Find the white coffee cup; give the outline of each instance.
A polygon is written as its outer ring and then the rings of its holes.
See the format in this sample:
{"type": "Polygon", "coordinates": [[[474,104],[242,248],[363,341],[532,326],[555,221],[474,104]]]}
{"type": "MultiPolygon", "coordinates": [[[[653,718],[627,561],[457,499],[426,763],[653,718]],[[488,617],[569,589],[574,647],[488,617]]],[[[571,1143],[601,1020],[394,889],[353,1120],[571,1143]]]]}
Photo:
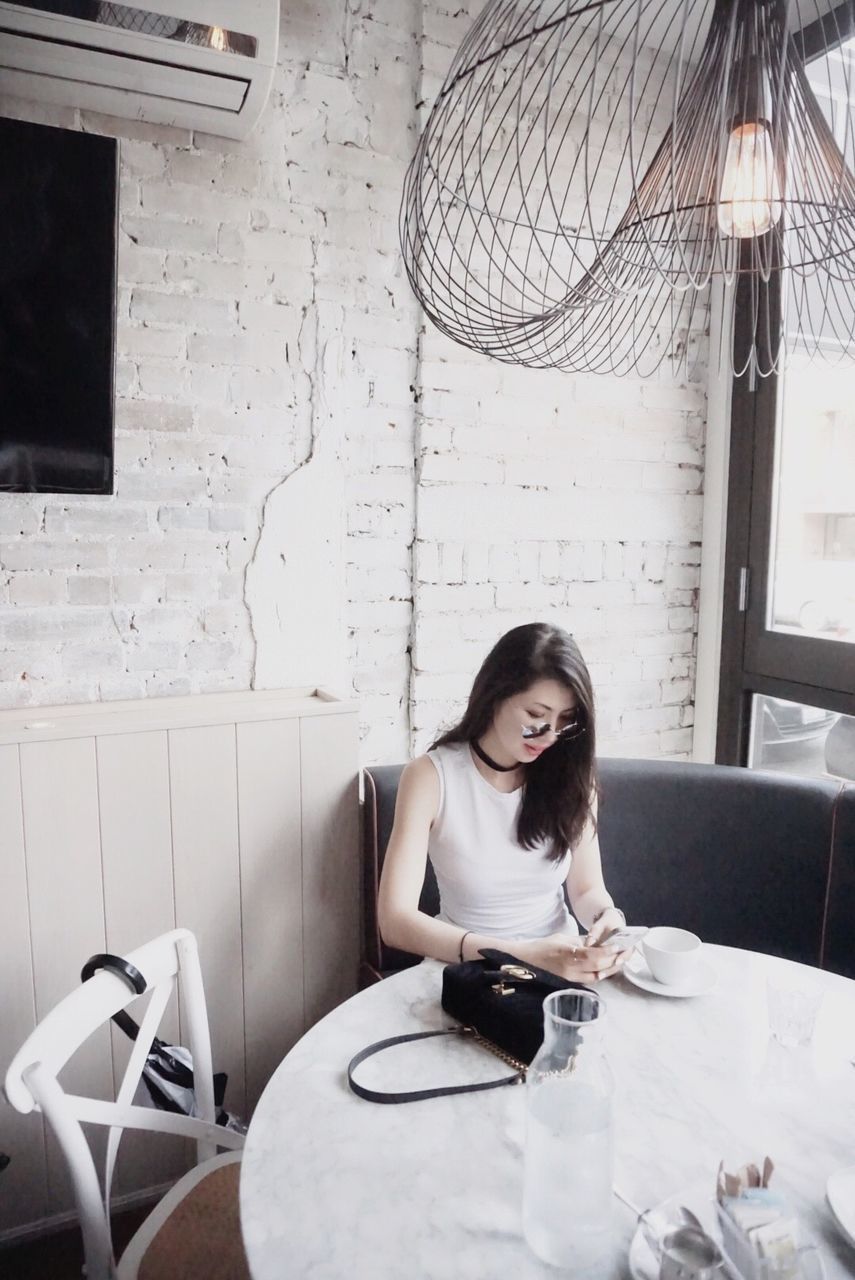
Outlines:
{"type": "Polygon", "coordinates": [[[642,939],[642,949],[649,968],[654,978],[664,985],[680,985],[692,979],[702,946],[700,938],[685,929],[661,926],[650,929],[642,939]]]}

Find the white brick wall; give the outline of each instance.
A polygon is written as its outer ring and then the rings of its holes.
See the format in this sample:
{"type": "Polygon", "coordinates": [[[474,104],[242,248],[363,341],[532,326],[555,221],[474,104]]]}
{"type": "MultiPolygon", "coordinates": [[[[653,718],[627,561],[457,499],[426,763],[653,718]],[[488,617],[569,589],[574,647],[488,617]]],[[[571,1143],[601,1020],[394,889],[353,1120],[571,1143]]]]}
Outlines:
{"type": "Polygon", "coordinates": [[[344,632],[339,641],[362,709],[365,761],[401,759],[455,712],[485,651],[504,628],[536,617],[556,620],[577,633],[596,680],[606,751],[685,754],[690,751],[705,402],[703,385],[662,376],[646,383],[515,369],[488,362],[424,328],[403,275],[396,226],[402,178],[416,138],[417,100],[432,96],[481,1],[391,0],[373,13],[350,1],[341,5],[283,4],[280,64],[272,98],[256,133],[245,144],[0,98],[0,113],[116,135],[122,139],[116,493],[111,498],[0,495],[0,706],[246,688],[270,662],[277,639],[257,601],[266,584],[282,636],[312,654],[312,583],[285,592],[272,571],[246,595],[246,568],[300,555],[298,546],[277,546],[278,524],[265,525],[265,503],[312,455],[324,431],[345,472],[344,632]]]}

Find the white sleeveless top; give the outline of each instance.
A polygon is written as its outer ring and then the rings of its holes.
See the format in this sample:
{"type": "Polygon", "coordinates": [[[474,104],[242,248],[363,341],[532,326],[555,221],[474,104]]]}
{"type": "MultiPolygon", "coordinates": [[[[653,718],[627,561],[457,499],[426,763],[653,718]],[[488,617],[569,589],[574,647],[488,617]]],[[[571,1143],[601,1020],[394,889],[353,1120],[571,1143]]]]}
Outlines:
{"type": "Polygon", "coordinates": [[[545,844],[527,850],[519,845],[516,834],[523,789],[502,794],[479,773],[467,743],[459,743],[433,748],[427,755],[436,768],[440,783],[439,810],[430,832],[428,850],[440,893],[440,919],[474,932],[508,938],[542,937],[561,930],[578,935],[578,928],[565,903],[563,888],[572,858],[569,849],[559,863],[548,858],[545,844]]]}

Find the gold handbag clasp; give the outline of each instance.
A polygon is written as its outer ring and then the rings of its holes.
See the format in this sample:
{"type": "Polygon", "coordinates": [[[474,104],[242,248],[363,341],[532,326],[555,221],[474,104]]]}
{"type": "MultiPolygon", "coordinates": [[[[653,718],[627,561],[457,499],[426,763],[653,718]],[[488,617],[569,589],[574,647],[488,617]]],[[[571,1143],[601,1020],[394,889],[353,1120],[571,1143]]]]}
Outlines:
{"type": "Polygon", "coordinates": [[[515,987],[506,985],[504,981],[492,985],[492,991],[501,996],[512,994],[515,992],[515,987]]]}
{"type": "Polygon", "coordinates": [[[521,965],[509,964],[504,964],[500,966],[500,972],[507,975],[512,978],[523,981],[533,980],[535,976],[531,971],[521,965]]]}

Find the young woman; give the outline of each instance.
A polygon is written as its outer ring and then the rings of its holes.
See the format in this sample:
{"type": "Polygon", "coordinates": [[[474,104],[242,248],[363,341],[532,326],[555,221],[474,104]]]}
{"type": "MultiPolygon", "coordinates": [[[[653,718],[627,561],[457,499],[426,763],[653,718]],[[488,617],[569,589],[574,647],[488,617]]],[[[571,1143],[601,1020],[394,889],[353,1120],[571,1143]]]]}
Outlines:
{"type": "Polygon", "coordinates": [[[574,981],[595,982],[618,971],[627,956],[593,944],[626,921],[604,886],[596,831],[595,734],[592,682],[578,647],[570,634],[544,623],[516,627],[499,639],[476,676],[463,719],[403,771],[380,887],[378,908],[381,934],[388,945],[447,962],[477,958],[480,948],[493,947],[574,981]],[[440,890],[441,912],[435,919],[417,909],[429,854],[440,890]],[[565,885],[575,919],[565,906],[565,885]],[[587,933],[581,939],[577,920],[587,933]]]}

